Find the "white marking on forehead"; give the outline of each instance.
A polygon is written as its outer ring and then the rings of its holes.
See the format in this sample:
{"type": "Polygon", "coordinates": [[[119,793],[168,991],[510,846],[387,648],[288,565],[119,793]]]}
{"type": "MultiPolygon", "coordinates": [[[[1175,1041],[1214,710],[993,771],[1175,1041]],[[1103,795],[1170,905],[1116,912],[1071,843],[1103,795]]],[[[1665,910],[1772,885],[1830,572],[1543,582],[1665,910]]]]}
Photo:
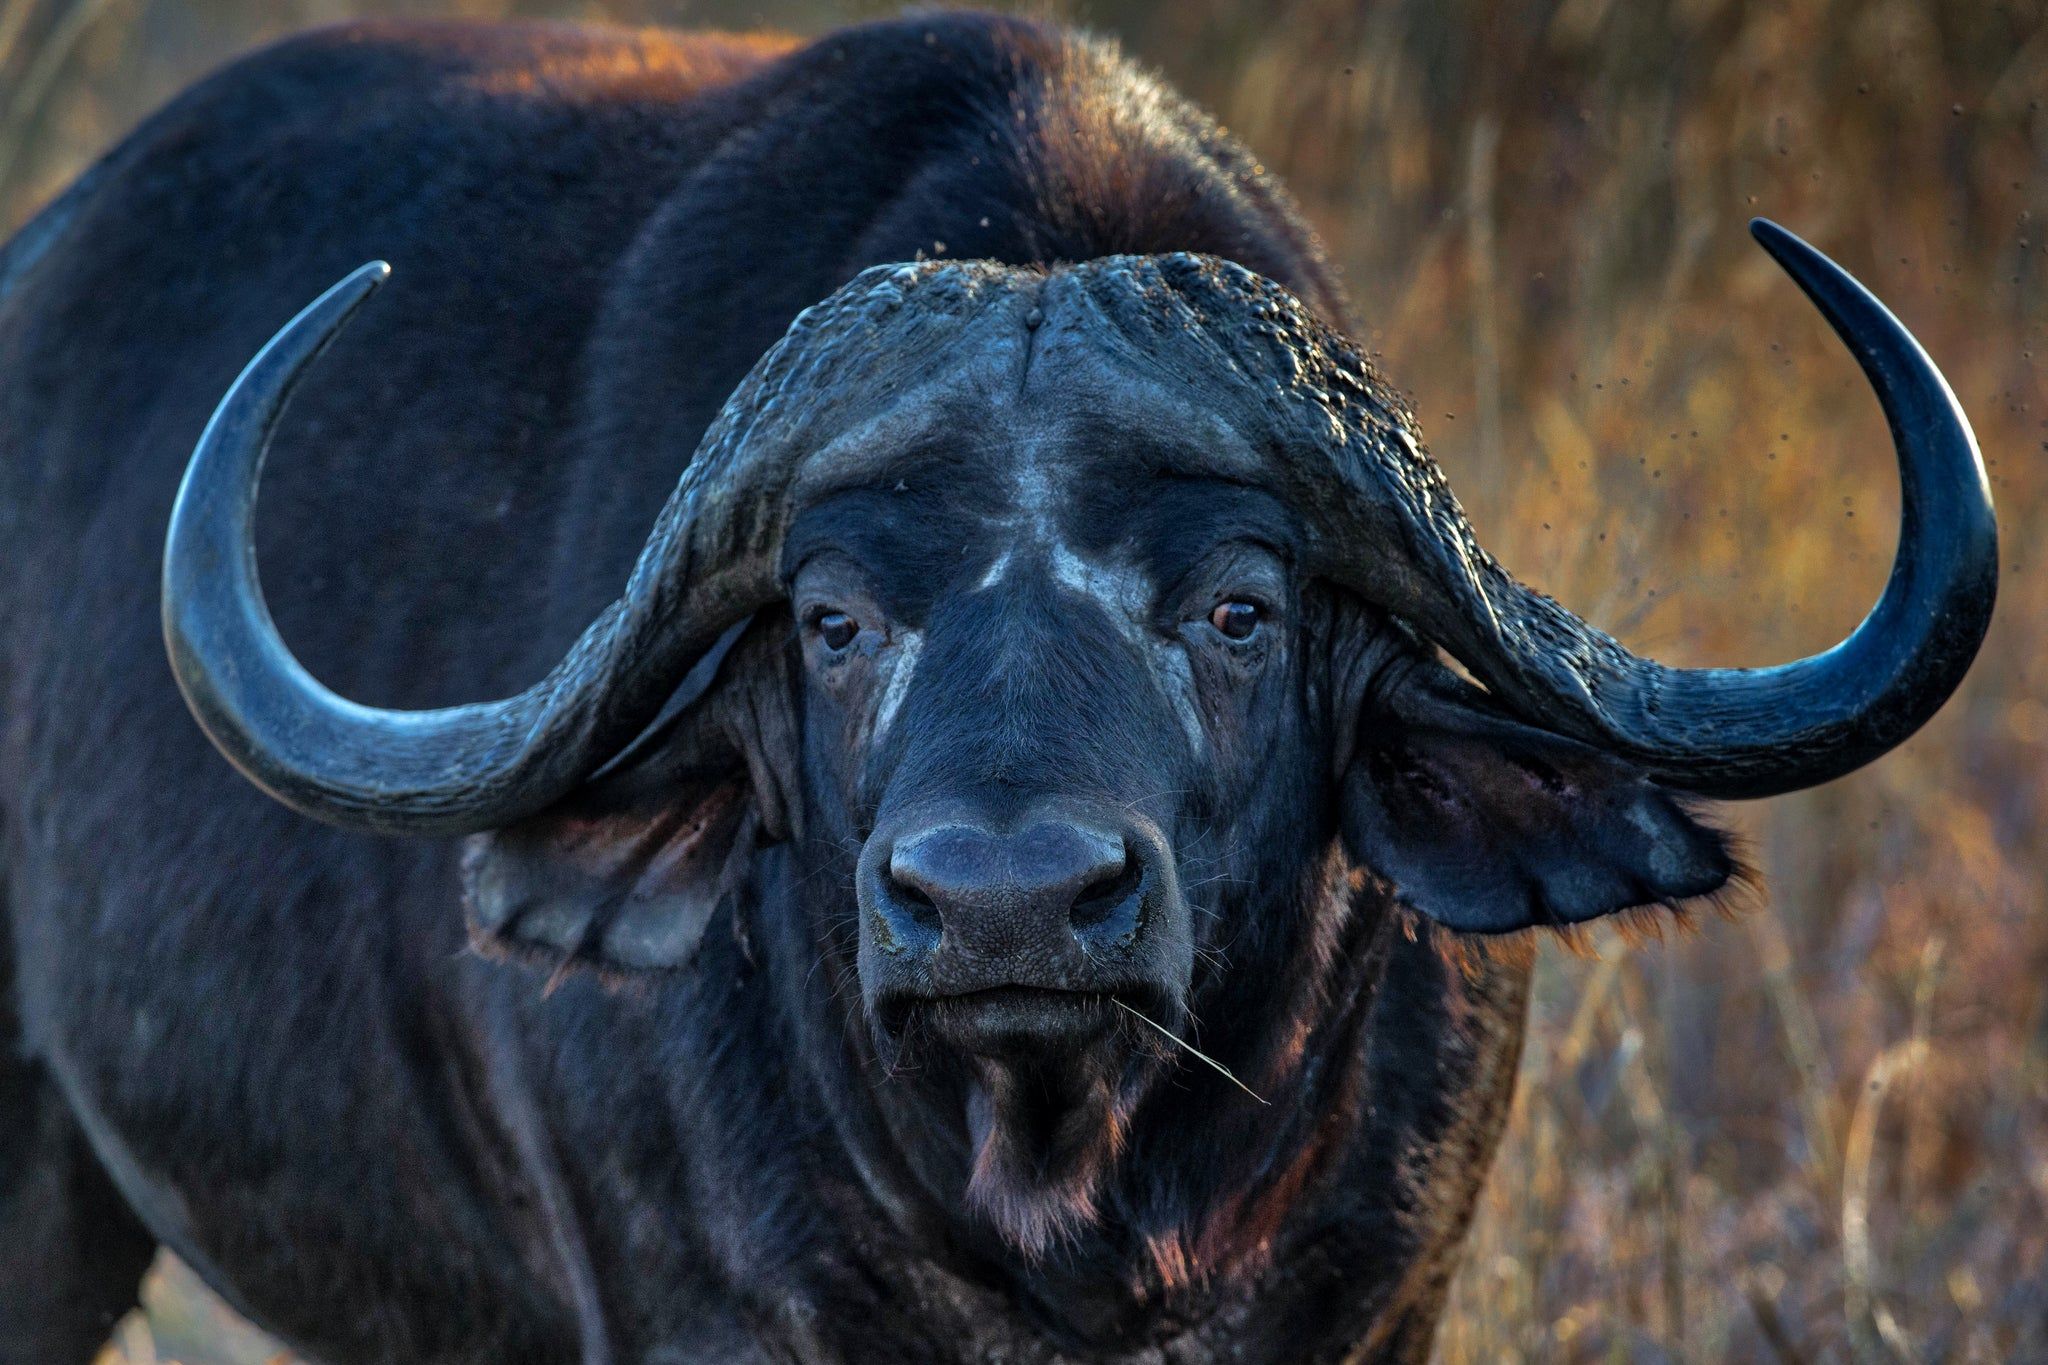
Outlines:
{"type": "MultiPolygon", "coordinates": [[[[1063,490],[1055,486],[1053,468],[1043,459],[1039,442],[1033,441],[1020,448],[1013,470],[1016,509],[1012,520],[1021,541],[1043,550],[1052,579],[1069,591],[1100,603],[1126,635],[1138,630],[1138,618],[1149,602],[1148,585],[1133,569],[1091,562],[1074,551],[1063,539],[1056,524],[1055,511],[1063,490]]],[[[982,580],[982,588],[994,585],[1008,571],[1019,545],[1014,543],[1004,549],[982,580]]]]}
{"type": "Polygon", "coordinates": [[[878,707],[873,736],[878,742],[887,731],[903,700],[915,669],[922,642],[922,633],[918,631],[902,631],[889,666],[887,683],[878,707]]]}
{"type": "Polygon", "coordinates": [[[1044,460],[1040,443],[1049,438],[1042,435],[1030,440],[1019,449],[1013,471],[1016,505],[1015,519],[1030,538],[1040,545],[1056,546],[1059,540],[1054,521],[1054,509],[1058,494],[1053,484],[1052,472],[1044,460]]]}
{"type": "Polygon", "coordinates": [[[1196,687],[1190,660],[1184,646],[1175,641],[1157,641],[1152,652],[1162,674],[1162,688],[1166,691],[1194,752],[1199,754],[1205,748],[1206,734],[1195,704],[1196,687]]]}
{"type": "Polygon", "coordinates": [[[1006,547],[991,565],[978,584],[978,589],[983,590],[993,587],[1002,579],[1012,559],[1013,551],[1006,547]]]}
{"type": "Polygon", "coordinates": [[[1050,570],[1055,581],[1072,592],[1099,602],[1121,628],[1135,629],[1149,602],[1148,585],[1143,575],[1133,568],[1098,564],[1084,559],[1056,540],[1050,547],[1050,570]]]}
{"type": "MultiPolygon", "coordinates": [[[[1003,579],[1026,546],[1043,554],[1051,577],[1062,589],[1098,603],[1118,631],[1142,650],[1151,663],[1154,679],[1171,706],[1195,753],[1205,749],[1207,736],[1198,711],[1193,669],[1182,641],[1161,638],[1148,627],[1153,585],[1134,567],[1086,559],[1065,542],[1058,529],[1054,513],[1064,490],[1055,485],[1054,467],[1043,458],[1042,438],[1021,443],[1012,470],[1015,510],[1007,520],[1017,539],[1002,549],[979,582],[980,589],[991,588],[1003,579]]],[[[888,684],[891,697],[907,682],[907,672],[914,659],[914,650],[888,684]]],[[[881,726],[894,709],[885,696],[881,726]]]]}
{"type": "Polygon", "coordinates": [[[1041,536],[1049,534],[1054,492],[1048,472],[1040,461],[1032,457],[1019,457],[1015,480],[1019,512],[1033,523],[1034,530],[1041,536]]]}

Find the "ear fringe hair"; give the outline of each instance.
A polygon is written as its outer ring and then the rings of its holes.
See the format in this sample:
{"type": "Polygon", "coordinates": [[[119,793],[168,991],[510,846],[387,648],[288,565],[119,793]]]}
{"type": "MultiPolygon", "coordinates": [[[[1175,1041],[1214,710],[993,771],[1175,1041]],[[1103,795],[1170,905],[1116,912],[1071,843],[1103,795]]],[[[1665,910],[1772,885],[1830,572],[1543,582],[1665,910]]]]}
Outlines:
{"type": "Polygon", "coordinates": [[[1582,922],[1540,925],[1494,934],[1467,933],[1452,929],[1397,901],[1395,908],[1401,932],[1411,942],[1425,942],[1447,966],[1461,973],[1467,981],[1477,981],[1495,970],[1528,970],[1534,965],[1541,943],[1547,939],[1583,961],[1600,959],[1592,928],[1601,923],[1611,924],[1627,949],[1636,952],[1664,942],[1669,933],[1688,938],[1699,935],[1701,910],[1731,924],[1766,907],[1770,898],[1760,877],[1748,861],[1746,848],[1740,837],[1719,830],[1732,865],[1726,880],[1716,890],[1685,899],[1664,899],[1627,907],[1582,922]]]}

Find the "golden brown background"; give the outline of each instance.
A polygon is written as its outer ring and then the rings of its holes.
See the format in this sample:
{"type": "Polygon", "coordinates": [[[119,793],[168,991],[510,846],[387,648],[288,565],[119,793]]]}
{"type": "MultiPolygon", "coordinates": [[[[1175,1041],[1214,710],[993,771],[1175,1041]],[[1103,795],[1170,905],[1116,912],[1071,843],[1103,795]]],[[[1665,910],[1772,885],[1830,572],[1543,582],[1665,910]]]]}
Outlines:
{"type": "MultiPolygon", "coordinates": [[[[1874,768],[1811,793],[1728,810],[1771,888],[1768,908],[1658,948],[1596,935],[1597,961],[1545,949],[1519,1100],[1440,1339],[1441,1361],[2048,1360],[2048,911],[2041,888],[2048,783],[2047,602],[2038,548],[2048,474],[2048,5],[1987,0],[1084,0],[1030,6],[1110,33],[1214,111],[1292,185],[1344,271],[1358,320],[1416,406],[1485,540],[1516,570],[1635,645],[1684,664],[1771,663],[1825,646],[1850,629],[1879,591],[1895,540],[1896,484],[1882,420],[1851,362],[1743,231],[1747,216],[1765,212],[1826,248],[1888,300],[1943,366],[1976,424],[1999,499],[2005,549],[2000,611],[1976,673],[1924,734],[1874,768]]],[[[286,30],[366,13],[522,14],[811,32],[898,6],[809,0],[454,0],[442,5],[321,0],[0,0],[0,229],[11,228],[134,121],[203,70],[286,30]]],[[[123,1323],[109,1361],[236,1365],[270,1355],[166,1265],[149,1283],[150,1316],[123,1323]]]]}

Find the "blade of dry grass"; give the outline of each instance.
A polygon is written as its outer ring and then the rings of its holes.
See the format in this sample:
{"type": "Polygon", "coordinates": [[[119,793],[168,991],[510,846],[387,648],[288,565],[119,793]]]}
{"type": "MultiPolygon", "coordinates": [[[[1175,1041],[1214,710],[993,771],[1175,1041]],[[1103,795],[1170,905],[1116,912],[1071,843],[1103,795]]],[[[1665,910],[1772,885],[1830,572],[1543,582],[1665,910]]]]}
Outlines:
{"type": "Polygon", "coordinates": [[[1876,1058],[1867,1072],[1851,1117],[1843,1164],[1844,1173],[1841,1218],[1845,1283],[1844,1312],[1850,1339],[1859,1361],[1906,1365],[1918,1359],[1910,1340],[1879,1294],[1877,1259],[1870,1233],[1871,1168],[1878,1124],[1887,1092],[1899,1077],[1922,1063],[1927,1044],[1917,1037],[1890,1048],[1876,1058]]]}
{"type": "Polygon", "coordinates": [[[0,115],[0,197],[10,189],[15,170],[65,66],[94,24],[124,0],[76,0],[35,54],[0,115]]]}
{"type": "Polygon", "coordinates": [[[1249,1096],[1263,1105],[1269,1104],[1220,1062],[1197,1048],[1193,1044],[1173,1033],[1124,1001],[1112,997],[1113,1001],[1121,1008],[1150,1027],[1174,1045],[1186,1051],[1216,1071],[1249,1096]]]}

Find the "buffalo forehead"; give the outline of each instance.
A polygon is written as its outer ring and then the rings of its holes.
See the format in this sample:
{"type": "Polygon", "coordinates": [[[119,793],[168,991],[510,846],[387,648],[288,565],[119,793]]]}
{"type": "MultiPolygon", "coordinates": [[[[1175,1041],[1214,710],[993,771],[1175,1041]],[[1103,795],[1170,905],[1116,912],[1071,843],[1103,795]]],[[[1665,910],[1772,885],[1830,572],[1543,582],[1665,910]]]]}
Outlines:
{"type": "Polygon", "coordinates": [[[1158,472],[1250,483],[1258,478],[1264,465],[1252,441],[1233,421],[1232,397],[1142,364],[1085,318],[1032,325],[1033,311],[1020,300],[1018,308],[987,309],[962,325],[939,365],[896,375],[870,393],[867,408],[825,439],[803,462],[794,489],[799,504],[895,475],[906,453],[959,443],[986,450],[991,467],[1074,464],[1077,473],[1117,474],[1132,472],[1115,443],[1077,443],[1070,438],[1076,425],[1095,433],[1118,425],[1131,434],[1158,472]]]}
{"type": "MultiPolygon", "coordinates": [[[[1169,490],[1204,482],[1240,490],[1262,484],[1260,455],[1231,419],[1233,395],[1191,383],[1160,356],[1133,353],[1130,337],[1107,327],[1073,294],[1020,275],[1013,298],[963,320],[939,360],[874,391],[875,403],[807,458],[795,494],[800,526],[788,549],[799,559],[821,539],[852,551],[888,581],[884,592],[917,618],[926,614],[932,592],[991,590],[1019,571],[1045,574],[1063,591],[1096,604],[1126,636],[1142,641],[1159,582],[1139,528],[1169,490]]],[[[1179,710],[1189,708],[1183,659],[1154,659],[1177,676],[1179,710]]],[[[898,701],[908,671],[889,692],[898,701]]]]}
{"type": "Polygon", "coordinates": [[[1059,511],[1094,485],[1134,487],[1148,479],[1210,480],[1247,486],[1263,482],[1255,447],[1228,421],[1225,404],[1191,392],[1179,393],[1067,334],[1056,338],[1048,351],[1026,357],[1019,342],[1030,334],[1020,326],[1013,338],[992,327],[964,337],[941,371],[916,376],[824,442],[806,459],[793,492],[798,511],[854,489],[895,490],[939,487],[953,505],[978,518],[1010,521],[1041,536],[1053,530],[1059,511]]]}

